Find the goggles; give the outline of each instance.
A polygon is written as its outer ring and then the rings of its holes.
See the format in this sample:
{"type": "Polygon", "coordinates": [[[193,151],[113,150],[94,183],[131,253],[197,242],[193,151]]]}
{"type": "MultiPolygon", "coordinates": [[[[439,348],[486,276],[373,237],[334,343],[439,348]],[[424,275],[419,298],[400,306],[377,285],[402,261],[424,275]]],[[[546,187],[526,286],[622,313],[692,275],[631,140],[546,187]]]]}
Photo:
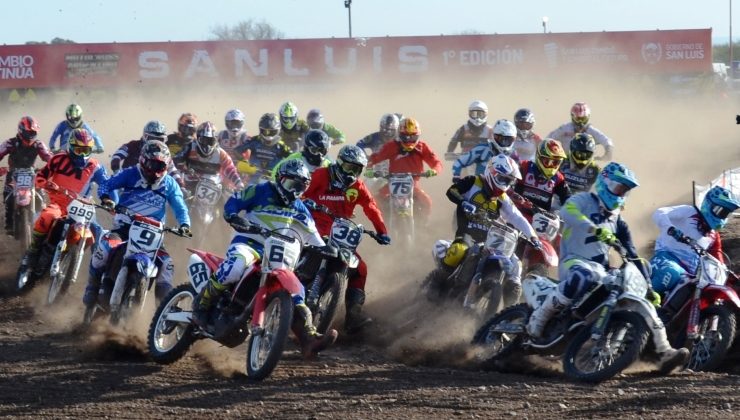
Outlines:
{"type": "Polygon", "coordinates": [[[241,130],[244,124],[244,122],[240,120],[229,120],[227,121],[226,122],[226,127],[228,130],[232,130],[236,129],[237,130],[241,130]]]}
{"type": "Polygon", "coordinates": [[[151,159],[150,160],[146,160],[144,163],[144,167],[149,170],[156,173],[162,172],[167,168],[167,164],[165,162],[157,160],[151,159]]]}
{"type": "Polygon", "coordinates": [[[559,168],[563,160],[560,158],[555,158],[539,157],[539,161],[543,167],[550,169],[554,169],[559,168]]]}
{"type": "Polygon", "coordinates": [[[626,197],[632,188],[626,185],[612,180],[606,179],[605,183],[609,191],[613,194],[619,197],[626,197]]]}
{"type": "Polygon", "coordinates": [[[37,133],[36,131],[28,130],[22,130],[21,135],[22,139],[30,141],[31,140],[33,140],[37,138],[37,133]]]}
{"type": "Polygon", "coordinates": [[[510,136],[496,135],[495,134],[494,139],[499,146],[507,148],[512,146],[514,142],[515,138],[516,137],[510,136]]]}
{"type": "Polygon", "coordinates": [[[728,217],[728,216],[734,211],[730,209],[719,205],[714,204],[710,209],[712,214],[717,217],[721,219],[724,219],[728,217]]]}
{"type": "Polygon", "coordinates": [[[278,129],[266,129],[262,128],[260,129],[260,133],[262,136],[269,137],[273,137],[277,135],[278,135],[279,131],[278,129]]]}
{"type": "Polygon", "coordinates": [[[482,110],[470,110],[469,113],[469,117],[475,119],[483,119],[487,117],[487,112],[482,110]]]}
{"type": "Polygon", "coordinates": [[[286,177],[284,177],[280,180],[281,184],[286,190],[291,191],[299,195],[305,191],[309,183],[305,180],[286,177]]]}
{"type": "Polygon", "coordinates": [[[67,121],[74,125],[78,124],[81,120],[81,117],[79,116],[77,117],[69,117],[68,116],[67,121]]]}
{"type": "Polygon", "coordinates": [[[511,176],[499,173],[499,174],[494,175],[494,180],[496,184],[501,186],[510,187],[516,184],[517,180],[517,179],[511,176]]]}
{"type": "Polygon", "coordinates": [[[585,126],[588,122],[590,117],[586,116],[574,117],[576,116],[572,117],[572,121],[576,124],[581,126],[585,126]]]}
{"type": "Polygon", "coordinates": [[[218,140],[214,137],[198,137],[198,142],[202,145],[211,147],[216,145],[218,140]]]}
{"type": "Polygon", "coordinates": [[[146,133],[144,136],[146,141],[154,140],[163,142],[166,141],[166,135],[162,134],[146,133]]]}
{"type": "Polygon", "coordinates": [[[387,138],[394,138],[397,134],[397,129],[391,128],[384,128],[380,130],[380,131],[383,136],[387,138]]]}
{"type": "Polygon", "coordinates": [[[516,121],[515,124],[516,128],[520,130],[526,130],[524,131],[530,130],[532,129],[534,124],[532,122],[520,121],[516,121]]]}
{"type": "Polygon", "coordinates": [[[91,155],[92,151],[92,147],[88,146],[72,146],[72,153],[78,156],[86,157],[91,155]]]}
{"type": "Polygon", "coordinates": [[[399,136],[399,140],[403,143],[416,143],[419,139],[419,135],[417,134],[412,135],[400,134],[399,136]]]}
{"type": "Polygon", "coordinates": [[[342,162],[340,165],[341,170],[345,173],[351,175],[355,176],[359,176],[362,172],[363,171],[363,167],[364,166],[353,163],[347,162],[342,162]]]}
{"type": "Polygon", "coordinates": [[[191,136],[196,133],[196,127],[192,125],[181,125],[179,128],[180,133],[184,136],[191,136]]]}
{"type": "Polygon", "coordinates": [[[327,148],[319,146],[309,146],[305,148],[308,152],[308,153],[312,155],[316,155],[325,156],[328,152],[327,148]]]}
{"type": "Polygon", "coordinates": [[[576,161],[584,162],[590,160],[593,156],[593,152],[585,151],[573,151],[571,154],[576,161]]]}

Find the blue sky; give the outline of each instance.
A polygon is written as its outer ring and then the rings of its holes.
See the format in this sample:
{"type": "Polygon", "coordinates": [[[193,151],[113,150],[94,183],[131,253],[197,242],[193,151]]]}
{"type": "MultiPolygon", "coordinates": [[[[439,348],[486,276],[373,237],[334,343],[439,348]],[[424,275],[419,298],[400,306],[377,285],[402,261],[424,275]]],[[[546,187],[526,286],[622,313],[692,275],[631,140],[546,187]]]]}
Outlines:
{"type": "MultiPolygon", "coordinates": [[[[125,1],[103,0],[32,0],[34,11],[29,10],[29,4],[18,1],[3,2],[3,44],[22,44],[29,40],[48,41],[58,36],[80,42],[188,41],[210,39],[210,28],[218,24],[231,24],[248,19],[264,20],[284,32],[287,38],[317,38],[346,37],[348,33],[348,14],[343,0],[129,0],[125,1]]],[[[352,36],[363,37],[454,34],[471,30],[483,33],[533,33],[542,31],[542,16],[549,17],[548,30],[554,32],[575,32],[633,30],[713,28],[714,42],[726,42],[729,38],[729,0],[527,0],[513,1],[481,0],[352,0],[352,36]]],[[[735,2],[732,20],[740,19],[740,2],[735,2]]],[[[733,25],[733,39],[740,38],[740,26],[733,25]]]]}

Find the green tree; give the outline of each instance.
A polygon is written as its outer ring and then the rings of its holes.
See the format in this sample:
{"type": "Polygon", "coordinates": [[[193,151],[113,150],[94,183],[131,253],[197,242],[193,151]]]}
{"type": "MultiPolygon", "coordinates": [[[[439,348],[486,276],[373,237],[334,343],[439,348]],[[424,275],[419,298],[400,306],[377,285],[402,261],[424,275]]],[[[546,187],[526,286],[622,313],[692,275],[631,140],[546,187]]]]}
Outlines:
{"type": "MultiPolygon", "coordinates": [[[[75,41],[58,37],[56,37],[51,40],[50,44],[74,44],[76,42],[75,41]]],[[[49,44],[45,41],[28,41],[24,44],[29,45],[49,44]]]]}
{"type": "Polygon", "coordinates": [[[215,26],[211,28],[211,34],[215,40],[248,40],[277,39],[284,38],[284,33],[265,21],[264,20],[257,22],[252,19],[248,19],[237,23],[231,26],[225,24],[215,26]]]}

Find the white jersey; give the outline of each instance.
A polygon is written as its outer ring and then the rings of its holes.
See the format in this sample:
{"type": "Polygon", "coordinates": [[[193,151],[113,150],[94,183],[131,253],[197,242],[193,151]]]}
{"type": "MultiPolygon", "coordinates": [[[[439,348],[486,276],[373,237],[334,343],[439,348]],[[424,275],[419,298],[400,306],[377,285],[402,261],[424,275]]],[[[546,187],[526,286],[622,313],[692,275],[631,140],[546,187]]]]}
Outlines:
{"type": "Polygon", "coordinates": [[[719,239],[715,230],[707,230],[701,216],[693,205],[679,205],[677,206],[661,207],[655,211],[652,217],[660,232],[655,245],[655,252],[669,252],[679,259],[686,270],[693,275],[696,271],[699,261],[699,257],[689,245],[679,242],[667,233],[668,229],[673,226],[678,229],[686,236],[694,240],[702,248],[707,250],[719,239]]]}
{"type": "Polygon", "coordinates": [[[578,129],[573,122],[567,122],[549,133],[547,137],[560,141],[566,153],[570,150],[569,145],[574,136],[579,133],[586,133],[592,135],[596,143],[604,147],[605,151],[604,156],[596,159],[608,161],[611,160],[613,147],[613,143],[611,139],[602,132],[594,127],[590,124],[586,125],[584,129],[578,129]]]}

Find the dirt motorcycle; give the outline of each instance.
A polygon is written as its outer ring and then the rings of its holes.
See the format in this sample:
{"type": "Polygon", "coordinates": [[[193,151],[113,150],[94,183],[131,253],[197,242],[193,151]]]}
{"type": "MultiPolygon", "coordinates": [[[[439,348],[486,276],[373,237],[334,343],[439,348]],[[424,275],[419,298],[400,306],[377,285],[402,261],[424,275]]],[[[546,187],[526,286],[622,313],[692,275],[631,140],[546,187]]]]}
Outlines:
{"type": "Polygon", "coordinates": [[[280,360],[292,324],[294,305],[292,296],[300,292],[303,286],[292,271],[299,258],[302,246],[297,233],[291,229],[266,229],[241,221],[229,223],[238,232],[256,234],[265,237],[263,258],[246,270],[239,282],[235,284],[229,293],[224,293],[213,306],[209,314],[212,323],[205,328],[201,328],[192,322],[192,306],[194,298],[207,283],[212,273],[217,270],[223,259],[211,253],[188,248],[191,254],[188,265],[189,284],[180,285],[171,291],[161,302],[150,325],[148,336],[148,348],[153,361],[162,364],[172,363],[182,358],[194,341],[206,338],[216,341],[227,347],[233,348],[248,340],[246,371],[250,378],[261,380],[270,375],[280,360]]]}
{"type": "MultiPolygon", "coordinates": [[[[34,168],[14,168],[9,187],[13,190],[12,196],[8,198],[13,200],[14,206],[13,222],[12,231],[13,237],[20,241],[22,249],[27,249],[31,242],[33,226],[33,221],[37,210],[45,207],[45,200],[41,194],[37,192],[34,185],[35,173],[34,168]]],[[[0,169],[0,176],[5,176],[10,169],[4,167],[0,169]]],[[[9,203],[5,203],[7,209],[9,203]]]]}
{"type": "Polygon", "coordinates": [[[222,181],[222,177],[218,174],[195,174],[191,172],[186,177],[186,185],[194,185],[192,194],[186,192],[186,201],[189,206],[197,241],[196,246],[201,247],[208,238],[208,232],[213,221],[220,218],[221,210],[220,205],[224,189],[222,181]]]}
{"type": "Polygon", "coordinates": [[[49,289],[47,295],[47,304],[53,304],[59,296],[65,294],[70,286],[75,283],[80,269],[85,250],[89,249],[95,240],[91,227],[95,214],[95,209],[104,207],[74,192],[54,186],[48,189],[65,195],[71,199],[67,207],[67,215],[60,219],[55,220],[40,250],[38,262],[34,267],[20,267],[16,278],[17,291],[21,292],[30,289],[34,283],[43,278],[47,269],[50,277],[49,289]]]}
{"type": "Polygon", "coordinates": [[[369,230],[349,219],[340,217],[332,213],[326,206],[320,205],[309,199],[303,202],[309,210],[322,212],[334,218],[327,244],[337,251],[328,253],[326,249],[305,248],[295,271],[301,282],[307,286],[306,304],[312,312],[314,324],[320,334],[324,334],[331,326],[344,299],[345,292],[347,287],[349,270],[357,268],[360,260],[356,253],[364,233],[377,241],[381,241],[377,233],[369,230]]]}
{"type": "Polygon", "coordinates": [[[528,275],[523,282],[525,302],[506,308],[484,323],[477,331],[472,340],[476,353],[475,357],[485,365],[492,366],[515,354],[529,354],[562,355],[565,376],[572,379],[590,382],[599,382],[609,379],[629,366],[639,357],[646,345],[649,334],[648,324],[659,320],[652,304],[644,298],[648,290],[648,283],[637,267],[626,255],[626,251],[618,242],[613,245],[623,260],[619,269],[610,269],[606,276],[589,290],[568,309],[550,319],[541,338],[533,338],[526,333],[526,325],[533,311],[544,303],[548,295],[558,287],[555,280],[535,274],[528,275]]]}
{"type": "Polygon", "coordinates": [[[410,249],[414,247],[415,243],[416,230],[414,212],[414,189],[415,183],[414,179],[418,177],[428,177],[427,173],[374,173],[372,178],[379,178],[387,180],[390,194],[389,201],[389,210],[387,214],[387,223],[389,231],[394,238],[398,238],[397,240],[400,245],[406,249],[410,249]]]}
{"type": "Polygon", "coordinates": [[[737,281],[737,275],[729,270],[727,266],[711,255],[695,241],[683,235],[678,241],[690,246],[700,258],[694,280],[674,289],[666,298],[658,312],[665,324],[671,343],[674,347],[686,345],[691,351],[686,367],[695,371],[708,371],[716,369],[724,360],[736,338],[737,314],[740,309],[740,299],[737,292],[726,284],[729,276],[737,281]]]}
{"type": "Polygon", "coordinates": [[[557,213],[543,209],[536,205],[526,198],[511,190],[506,193],[520,210],[524,208],[533,214],[527,218],[544,246],[552,248],[552,252],[542,252],[532,246],[527,242],[523,242],[517,249],[517,254],[522,262],[522,272],[526,274],[533,272],[540,275],[555,275],[559,262],[559,258],[556,250],[555,245],[559,244],[559,232],[561,224],[561,219],[557,213]]]}
{"type": "MultiPolygon", "coordinates": [[[[104,291],[101,295],[104,299],[109,297],[108,308],[110,315],[110,324],[115,325],[130,317],[136,308],[143,309],[147,295],[154,283],[159,270],[156,263],[160,249],[163,244],[165,232],[179,236],[190,238],[192,234],[182,234],[178,228],[165,226],[161,221],[138,214],[123,206],[118,205],[113,212],[129,217],[131,221],[128,233],[128,240],[119,244],[111,253],[110,263],[101,280],[101,286],[104,291]]],[[[104,309],[106,305],[93,304],[86,306],[83,323],[88,326],[92,321],[98,309],[104,309]]]]}

